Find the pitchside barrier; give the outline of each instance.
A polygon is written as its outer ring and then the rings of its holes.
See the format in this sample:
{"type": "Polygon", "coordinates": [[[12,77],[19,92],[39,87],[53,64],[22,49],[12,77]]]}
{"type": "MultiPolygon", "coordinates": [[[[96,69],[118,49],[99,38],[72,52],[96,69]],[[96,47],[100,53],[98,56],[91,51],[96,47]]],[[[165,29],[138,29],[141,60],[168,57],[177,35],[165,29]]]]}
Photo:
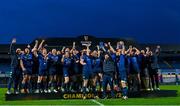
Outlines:
{"type": "MultiPolygon", "coordinates": [[[[38,93],[22,94],[9,94],[11,95],[5,94],[5,100],[7,101],[24,100],[45,100],[62,99],[81,99],[83,98],[83,94],[82,92],[72,93],[73,92],[65,93],[60,92],[58,93],[40,93],[36,94],[38,93]]],[[[128,96],[130,97],[128,98],[142,98],[140,97],[146,98],[163,97],[176,97],[177,95],[177,91],[175,90],[162,90],[160,91],[149,91],[133,92],[129,92],[128,96]]],[[[92,92],[90,92],[86,94],[86,98],[89,99],[94,99],[95,96],[94,95],[92,92]]],[[[116,92],[115,97],[117,99],[122,97],[122,93],[120,92],[116,92]]],[[[102,93],[100,92],[99,91],[98,95],[101,99],[102,96],[102,93]]],[[[110,94],[108,91],[108,95],[110,96],[110,94]]]]}
{"type": "Polygon", "coordinates": [[[180,69],[159,69],[159,82],[162,84],[168,84],[172,83],[178,85],[180,82],[180,69]]]}
{"type": "Polygon", "coordinates": [[[0,74],[0,88],[4,88],[7,87],[8,80],[10,76],[8,75],[10,74],[0,74]]]}

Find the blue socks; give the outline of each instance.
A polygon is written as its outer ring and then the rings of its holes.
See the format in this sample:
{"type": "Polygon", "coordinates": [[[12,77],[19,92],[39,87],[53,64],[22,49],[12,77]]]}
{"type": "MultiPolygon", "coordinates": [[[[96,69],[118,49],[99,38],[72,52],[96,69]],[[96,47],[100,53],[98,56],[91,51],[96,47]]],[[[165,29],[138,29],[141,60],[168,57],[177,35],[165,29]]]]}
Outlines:
{"type": "Polygon", "coordinates": [[[128,92],[128,88],[127,87],[123,87],[125,88],[122,88],[122,94],[123,96],[127,96],[128,92]]]}

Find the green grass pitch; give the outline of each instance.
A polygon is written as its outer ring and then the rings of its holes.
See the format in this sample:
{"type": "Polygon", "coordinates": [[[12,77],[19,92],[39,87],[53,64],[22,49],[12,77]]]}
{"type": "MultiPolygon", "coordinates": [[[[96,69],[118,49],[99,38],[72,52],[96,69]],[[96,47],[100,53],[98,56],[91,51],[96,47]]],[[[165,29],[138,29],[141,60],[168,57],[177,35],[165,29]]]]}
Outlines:
{"type": "Polygon", "coordinates": [[[0,88],[0,105],[99,105],[103,106],[110,105],[180,105],[180,86],[172,85],[164,85],[159,87],[163,90],[177,90],[178,92],[178,96],[176,97],[164,97],[158,98],[160,97],[152,98],[129,98],[128,100],[116,99],[100,99],[92,100],[94,99],[84,100],[79,100],[81,99],[74,100],[76,99],[70,100],[35,100],[17,101],[5,101],[5,97],[6,89],[4,88],[0,88]]]}

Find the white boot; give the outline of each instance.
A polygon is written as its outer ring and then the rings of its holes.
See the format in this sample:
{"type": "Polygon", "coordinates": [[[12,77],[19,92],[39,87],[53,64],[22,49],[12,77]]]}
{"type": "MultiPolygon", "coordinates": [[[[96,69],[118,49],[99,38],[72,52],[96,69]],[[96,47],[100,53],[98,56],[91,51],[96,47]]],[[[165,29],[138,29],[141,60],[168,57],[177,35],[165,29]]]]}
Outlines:
{"type": "Polygon", "coordinates": [[[11,95],[11,91],[9,90],[5,93],[9,95],[10,93],[11,95]]]}

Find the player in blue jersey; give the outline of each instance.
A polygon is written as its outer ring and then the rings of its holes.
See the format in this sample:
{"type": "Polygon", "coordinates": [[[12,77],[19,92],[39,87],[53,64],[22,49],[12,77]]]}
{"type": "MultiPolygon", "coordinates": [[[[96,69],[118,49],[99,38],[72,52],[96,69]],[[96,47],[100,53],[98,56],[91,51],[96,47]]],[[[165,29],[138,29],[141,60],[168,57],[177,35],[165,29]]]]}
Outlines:
{"type": "Polygon", "coordinates": [[[56,87],[56,78],[57,68],[58,58],[60,57],[58,57],[56,49],[52,49],[51,53],[49,54],[48,55],[48,66],[49,74],[48,72],[49,76],[49,78],[48,89],[49,87],[48,91],[49,93],[53,92],[55,93],[59,92],[55,89],[56,87]]]}
{"type": "Polygon", "coordinates": [[[89,46],[91,45],[86,45],[87,49],[86,47],[86,50],[83,51],[81,56],[80,59],[80,63],[83,67],[82,71],[83,81],[83,99],[86,99],[87,87],[87,85],[92,73],[92,60],[90,55],[90,51],[89,46]]]}
{"type": "Polygon", "coordinates": [[[109,49],[109,53],[113,61],[116,62],[116,52],[113,47],[112,47],[110,42],[108,42],[109,49]]]}
{"type": "Polygon", "coordinates": [[[118,70],[117,69],[118,73],[118,78],[120,82],[122,89],[122,98],[126,100],[128,97],[127,98],[128,94],[127,79],[127,66],[126,68],[127,64],[126,52],[125,54],[126,50],[125,52],[125,47],[123,44],[122,48],[118,48],[118,53],[116,54],[118,54],[117,58],[117,62],[118,70]]]}
{"type": "Polygon", "coordinates": [[[128,62],[129,72],[129,76],[130,80],[129,78],[130,84],[130,86],[129,84],[131,91],[140,91],[140,81],[141,83],[140,78],[140,71],[139,67],[138,56],[140,53],[140,51],[136,48],[134,47],[128,50],[129,51],[128,62]]]}
{"type": "Polygon", "coordinates": [[[80,66],[80,55],[78,50],[77,50],[75,45],[77,44],[74,42],[73,41],[73,46],[71,50],[72,57],[71,55],[72,59],[72,66],[71,67],[72,69],[70,75],[71,73],[71,91],[74,92],[80,91],[80,86],[81,88],[82,82],[80,80],[81,78],[80,73],[81,75],[80,66]]]}
{"type": "Polygon", "coordinates": [[[40,93],[40,90],[42,94],[43,92],[47,93],[46,83],[47,73],[47,65],[48,57],[47,50],[44,48],[42,46],[45,40],[42,40],[42,41],[39,46],[39,48],[33,48],[36,49],[38,51],[37,54],[33,54],[38,58],[38,64],[39,62],[38,69],[38,74],[37,87],[37,91],[36,89],[35,93],[40,93]]]}
{"type": "Polygon", "coordinates": [[[64,91],[63,84],[64,79],[63,74],[63,65],[61,61],[63,56],[65,52],[65,46],[63,46],[61,50],[62,51],[57,51],[58,60],[57,65],[57,74],[56,78],[57,80],[57,84],[56,89],[59,91],[64,91]]]}
{"type": "Polygon", "coordinates": [[[97,46],[97,50],[94,50],[92,53],[92,58],[93,56],[92,61],[92,76],[93,78],[92,81],[93,79],[92,90],[95,96],[95,98],[99,98],[97,94],[97,93],[96,89],[98,82],[100,86],[102,83],[102,60],[99,46],[97,46]]]}
{"type": "Polygon", "coordinates": [[[20,64],[23,71],[23,75],[22,86],[22,93],[29,93],[29,92],[31,88],[31,78],[32,72],[33,60],[33,56],[29,49],[30,48],[25,48],[24,52],[25,53],[21,55],[21,57],[20,64]]]}
{"type": "Polygon", "coordinates": [[[149,85],[149,76],[148,63],[147,65],[148,61],[148,52],[150,51],[146,51],[146,52],[143,50],[141,50],[141,52],[138,57],[139,64],[140,70],[141,86],[142,84],[141,88],[146,90],[149,91],[150,90],[149,85]]]}
{"type": "Polygon", "coordinates": [[[47,51],[45,48],[41,51],[43,52],[41,53],[42,52],[38,53],[39,65],[38,79],[37,84],[37,92],[35,93],[39,93],[41,90],[41,94],[43,92],[47,93],[46,83],[47,73],[47,64],[48,58],[47,51]]]}
{"type": "Polygon", "coordinates": [[[33,57],[32,56],[33,60],[32,73],[31,79],[32,89],[31,87],[33,93],[37,88],[37,81],[38,73],[39,63],[37,55],[38,53],[38,40],[35,40],[35,45],[32,49],[32,51],[31,49],[32,53],[33,57]]]}
{"type": "Polygon", "coordinates": [[[57,51],[58,58],[57,67],[57,74],[56,78],[57,80],[57,84],[56,88],[58,91],[62,91],[61,90],[63,80],[62,76],[63,78],[63,72],[62,68],[63,70],[63,66],[61,62],[62,56],[63,55],[61,51],[57,51]]]}
{"type": "Polygon", "coordinates": [[[71,82],[72,90],[73,91],[79,91],[82,84],[80,80],[81,78],[80,73],[81,75],[80,64],[80,55],[78,50],[74,49],[72,52],[72,71],[73,71],[71,75],[72,75],[71,80],[72,78],[72,84],[71,82]]]}
{"type": "Polygon", "coordinates": [[[69,78],[71,69],[72,61],[70,54],[70,52],[68,48],[66,48],[64,55],[63,55],[61,60],[63,67],[63,75],[64,79],[63,88],[65,90],[61,90],[67,92],[69,91],[69,78]]]}

